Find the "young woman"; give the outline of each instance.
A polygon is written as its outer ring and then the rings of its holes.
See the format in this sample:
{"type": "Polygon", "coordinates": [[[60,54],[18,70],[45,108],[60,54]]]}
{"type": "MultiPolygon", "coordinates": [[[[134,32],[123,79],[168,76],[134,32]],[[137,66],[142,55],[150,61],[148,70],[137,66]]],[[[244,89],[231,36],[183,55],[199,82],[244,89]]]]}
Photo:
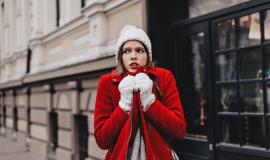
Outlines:
{"type": "Polygon", "coordinates": [[[179,140],[183,138],[186,132],[186,123],[183,112],[182,106],[174,77],[170,71],[162,68],[155,67],[152,61],[152,52],[150,39],[142,29],[131,25],[126,25],[121,31],[116,47],[116,55],[117,67],[112,73],[102,76],[99,81],[97,92],[94,117],[95,139],[100,148],[104,149],[108,149],[105,159],[120,160],[124,159],[131,160],[166,160],[177,159],[175,152],[171,149],[170,144],[172,140],[179,140]]]}

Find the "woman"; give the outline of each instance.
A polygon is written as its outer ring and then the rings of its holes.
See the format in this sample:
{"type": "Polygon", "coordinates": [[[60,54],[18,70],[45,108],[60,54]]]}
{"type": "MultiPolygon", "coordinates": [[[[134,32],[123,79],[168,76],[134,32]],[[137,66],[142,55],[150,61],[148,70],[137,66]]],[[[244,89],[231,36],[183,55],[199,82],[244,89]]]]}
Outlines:
{"type": "Polygon", "coordinates": [[[127,25],[121,31],[116,47],[116,54],[117,68],[112,73],[102,76],[99,81],[97,92],[94,117],[95,139],[100,148],[104,149],[108,149],[105,159],[119,160],[124,159],[133,160],[156,159],[165,160],[176,159],[175,155],[170,146],[171,140],[179,140],[183,138],[186,132],[186,124],[180,99],[175,80],[171,72],[162,68],[155,67],[152,62],[152,52],[150,39],[143,30],[131,25],[127,25]]]}

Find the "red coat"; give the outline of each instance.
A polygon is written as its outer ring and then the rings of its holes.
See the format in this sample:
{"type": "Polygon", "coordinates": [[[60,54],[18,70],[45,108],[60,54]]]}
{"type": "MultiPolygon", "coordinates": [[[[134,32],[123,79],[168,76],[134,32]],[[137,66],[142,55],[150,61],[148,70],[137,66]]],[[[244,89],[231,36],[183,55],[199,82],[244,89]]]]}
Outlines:
{"type": "MultiPolygon", "coordinates": [[[[158,85],[160,92],[162,95],[162,102],[156,97],[154,102],[144,114],[144,118],[148,125],[148,132],[144,132],[148,135],[149,142],[152,147],[151,154],[147,149],[147,141],[146,144],[146,154],[152,156],[151,159],[159,159],[163,160],[172,159],[169,146],[171,140],[179,140],[183,138],[186,132],[186,123],[183,112],[182,106],[176,84],[175,79],[170,71],[160,68],[156,68],[152,69],[147,69],[146,72],[149,76],[154,78],[158,85]]],[[[131,120],[128,114],[121,109],[118,104],[120,97],[120,93],[118,90],[118,84],[124,78],[113,72],[112,73],[102,76],[99,81],[97,92],[94,119],[94,136],[99,147],[103,149],[109,149],[104,160],[110,160],[108,159],[117,160],[126,159],[131,127],[131,120]]],[[[155,93],[154,86],[153,88],[153,93],[155,93]]]]}

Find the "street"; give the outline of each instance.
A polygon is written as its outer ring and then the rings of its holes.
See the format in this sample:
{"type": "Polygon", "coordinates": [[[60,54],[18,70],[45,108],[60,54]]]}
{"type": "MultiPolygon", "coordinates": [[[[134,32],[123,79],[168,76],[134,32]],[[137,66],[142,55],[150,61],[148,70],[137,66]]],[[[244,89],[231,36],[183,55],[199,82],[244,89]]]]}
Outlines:
{"type": "Polygon", "coordinates": [[[19,142],[14,142],[11,140],[4,137],[0,136],[0,160],[33,160],[34,157],[33,156],[29,151],[29,148],[26,147],[25,143],[19,142]]]}

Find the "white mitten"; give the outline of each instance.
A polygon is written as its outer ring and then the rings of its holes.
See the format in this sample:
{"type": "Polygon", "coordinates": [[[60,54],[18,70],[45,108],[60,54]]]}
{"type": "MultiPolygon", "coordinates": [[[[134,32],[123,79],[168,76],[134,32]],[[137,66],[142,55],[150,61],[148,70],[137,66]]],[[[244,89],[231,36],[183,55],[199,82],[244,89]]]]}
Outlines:
{"type": "Polygon", "coordinates": [[[143,107],[143,111],[146,111],[149,107],[155,100],[155,96],[152,92],[152,88],[153,84],[152,80],[147,76],[148,75],[144,73],[140,73],[135,76],[135,90],[139,90],[140,92],[141,104],[142,102],[143,107]]]}
{"type": "Polygon", "coordinates": [[[135,85],[135,78],[136,77],[132,76],[129,75],[124,78],[123,78],[119,84],[118,88],[121,95],[120,98],[119,105],[121,109],[127,112],[129,112],[131,108],[133,97],[133,92],[135,85]]]}

